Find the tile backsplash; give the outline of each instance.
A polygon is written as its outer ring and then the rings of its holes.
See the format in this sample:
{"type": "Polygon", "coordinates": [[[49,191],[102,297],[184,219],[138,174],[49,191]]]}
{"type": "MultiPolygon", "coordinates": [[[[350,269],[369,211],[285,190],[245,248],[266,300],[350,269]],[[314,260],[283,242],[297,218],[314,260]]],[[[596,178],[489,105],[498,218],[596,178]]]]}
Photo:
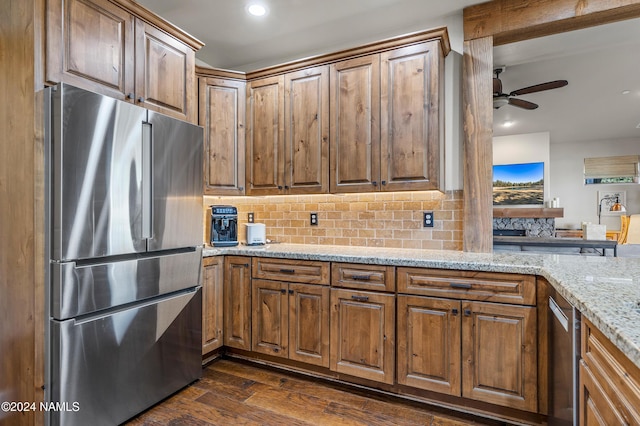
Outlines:
{"type": "Polygon", "coordinates": [[[249,211],[254,213],[256,223],[265,223],[267,239],[284,243],[390,247],[426,249],[462,250],[462,190],[443,192],[431,191],[381,193],[272,196],[255,197],[227,197],[205,196],[203,202],[204,207],[205,241],[209,240],[210,205],[232,205],[238,208],[239,242],[246,240],[245,225],[249,211]],[[422,221],[424,211],[434,211],[434,228],[423,228],[422,221]],[[318,212],[318,226],[311,226],[310,220],[310,212],[318,212]]]}

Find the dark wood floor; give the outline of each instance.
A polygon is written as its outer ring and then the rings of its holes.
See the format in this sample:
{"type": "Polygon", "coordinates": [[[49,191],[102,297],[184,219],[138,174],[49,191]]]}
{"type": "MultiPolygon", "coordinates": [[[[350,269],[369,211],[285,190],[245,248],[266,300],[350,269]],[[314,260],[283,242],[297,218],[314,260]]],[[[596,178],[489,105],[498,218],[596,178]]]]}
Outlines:
{"type": "Polygon", "coordinates": [[[364,425],[368,426],[387,425],[419,425],[442,426],[481,425],[499,425],[503,423],[472,417],[417,403],[346,388],[335,384],[295,374],[289,374],[273,369],[233,360],[223,359],[211,363],[204,371],[202,379],[127,423],[130,426],[187,425],[273,425],[284,426],[307,425],[364,425]]]}

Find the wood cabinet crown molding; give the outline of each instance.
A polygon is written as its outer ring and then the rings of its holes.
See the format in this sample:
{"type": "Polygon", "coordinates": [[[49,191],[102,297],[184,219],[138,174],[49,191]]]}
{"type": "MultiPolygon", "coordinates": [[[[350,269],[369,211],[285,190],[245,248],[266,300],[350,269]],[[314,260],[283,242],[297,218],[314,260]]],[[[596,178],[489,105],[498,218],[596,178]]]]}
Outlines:
{"type": "Polygon", "coordinates": [[[252,80],[286,73],[304,68],[331,64],[346,59],[359,57],[428,41],[439,40],[442,53],[445,58],[451,50],[447,27],[439,27],[432,29],[415,32],[386,39],[334,52],[304,58],[248,72],[247,73],[216,68],[196,67],[196,73],[207,77],[212,76],[223,78],[234,78],[243,80],[252,80]]]}
{"type": "Polygon", "coordinates": [[[200,50],[204,45],[204,43],[190,34],[172,24],[135,1],[131,0],[108,0],[111,2],[118,5],[152,25],[176,38],[189,46],[195,51],[200,50]]]}

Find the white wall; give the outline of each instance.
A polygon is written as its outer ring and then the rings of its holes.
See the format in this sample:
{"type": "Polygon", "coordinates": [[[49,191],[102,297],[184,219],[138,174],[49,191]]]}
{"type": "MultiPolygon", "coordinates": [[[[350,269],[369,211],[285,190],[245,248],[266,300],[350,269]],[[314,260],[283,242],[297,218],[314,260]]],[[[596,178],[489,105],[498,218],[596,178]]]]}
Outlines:
{"type": "Polygon", "coordinates": [[[544,162],[544,198],[545,202],[555,197],[560,197],[551,190],[554,184],[550,180],[550,138],[548,132],[535,133],[495,137],[493,139],[493,165],[506,164],[513,164],[539,162],[544,162]]]}
{"type": "MultiPolygon", "coordinates": [[[[564,217],[556,220],[556,228],[580,228],[581,222],[587,222],[598,223],[598,191],[626,191],[627,214],[640,213],[640,185],[636,184],[614,185],[610,184],[594,185],[584,185],[583,166],[585,157],[596,157],[640,154],[640,138],[635,139],[627,139],[554,144],[550,144],[551,172],[550,180],[553,191],[552,196],[559,197],[564,208],[564,217]]],[[[620,219],[616,216],[602,216],[602,222],[609,229],[615,230],[620,228],[620,219]]]]}

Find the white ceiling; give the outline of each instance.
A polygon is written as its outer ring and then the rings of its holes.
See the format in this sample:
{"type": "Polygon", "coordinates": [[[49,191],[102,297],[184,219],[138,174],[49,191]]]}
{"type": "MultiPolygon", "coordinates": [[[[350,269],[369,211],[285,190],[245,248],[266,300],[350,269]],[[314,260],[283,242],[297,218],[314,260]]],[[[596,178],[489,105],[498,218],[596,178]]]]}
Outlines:
{"type": "MultiPolygon", "coordinates": [[[[140,3],[204,42],[206,46],[195,54],[199,62],[218,68],[249,71],[293,60],[338,50],[389,37],[439,26],[453,16],[461,16],[463,7],[484,2],[479,0],[261,0],[269,10],[267,16],[261,18],[249,17],[244,10],[249,0],[136,0],[140,3]]],[[[640,19],[496,47],[494,51],[495,66],[506,65],[507,69],[501,76],[505,92],[557,79],[567,79],[569,86],[520,97],[541,105],[538,109],[530,111],[508,106],[494,111],[494,134],[498,136],[549,131],[552,143],[592,140],[612,140],[626,138],[640,138],[640,52],[640,19]],[[507,119],[516,123],[508,129],[500,125],[507,119]],[[629,95],[621,95],[622,90],[631,90],[629,95]]]]}
{"type": "Polygon", "coordinates": [[[136,0],[141,4],[204,42],[206,46],[195,54],[197,59],[213,67],[243,71],[250,71],[300,58],[326,53],[394,36],[431,28],[439,25],[428,25],[444,17],[462,13],[462,9],[470,5],[485,2],[483,0],[255,0],[267,6],[269,15],[258,18],[249,16],[244,9],[250,0],[136,0]]]}

